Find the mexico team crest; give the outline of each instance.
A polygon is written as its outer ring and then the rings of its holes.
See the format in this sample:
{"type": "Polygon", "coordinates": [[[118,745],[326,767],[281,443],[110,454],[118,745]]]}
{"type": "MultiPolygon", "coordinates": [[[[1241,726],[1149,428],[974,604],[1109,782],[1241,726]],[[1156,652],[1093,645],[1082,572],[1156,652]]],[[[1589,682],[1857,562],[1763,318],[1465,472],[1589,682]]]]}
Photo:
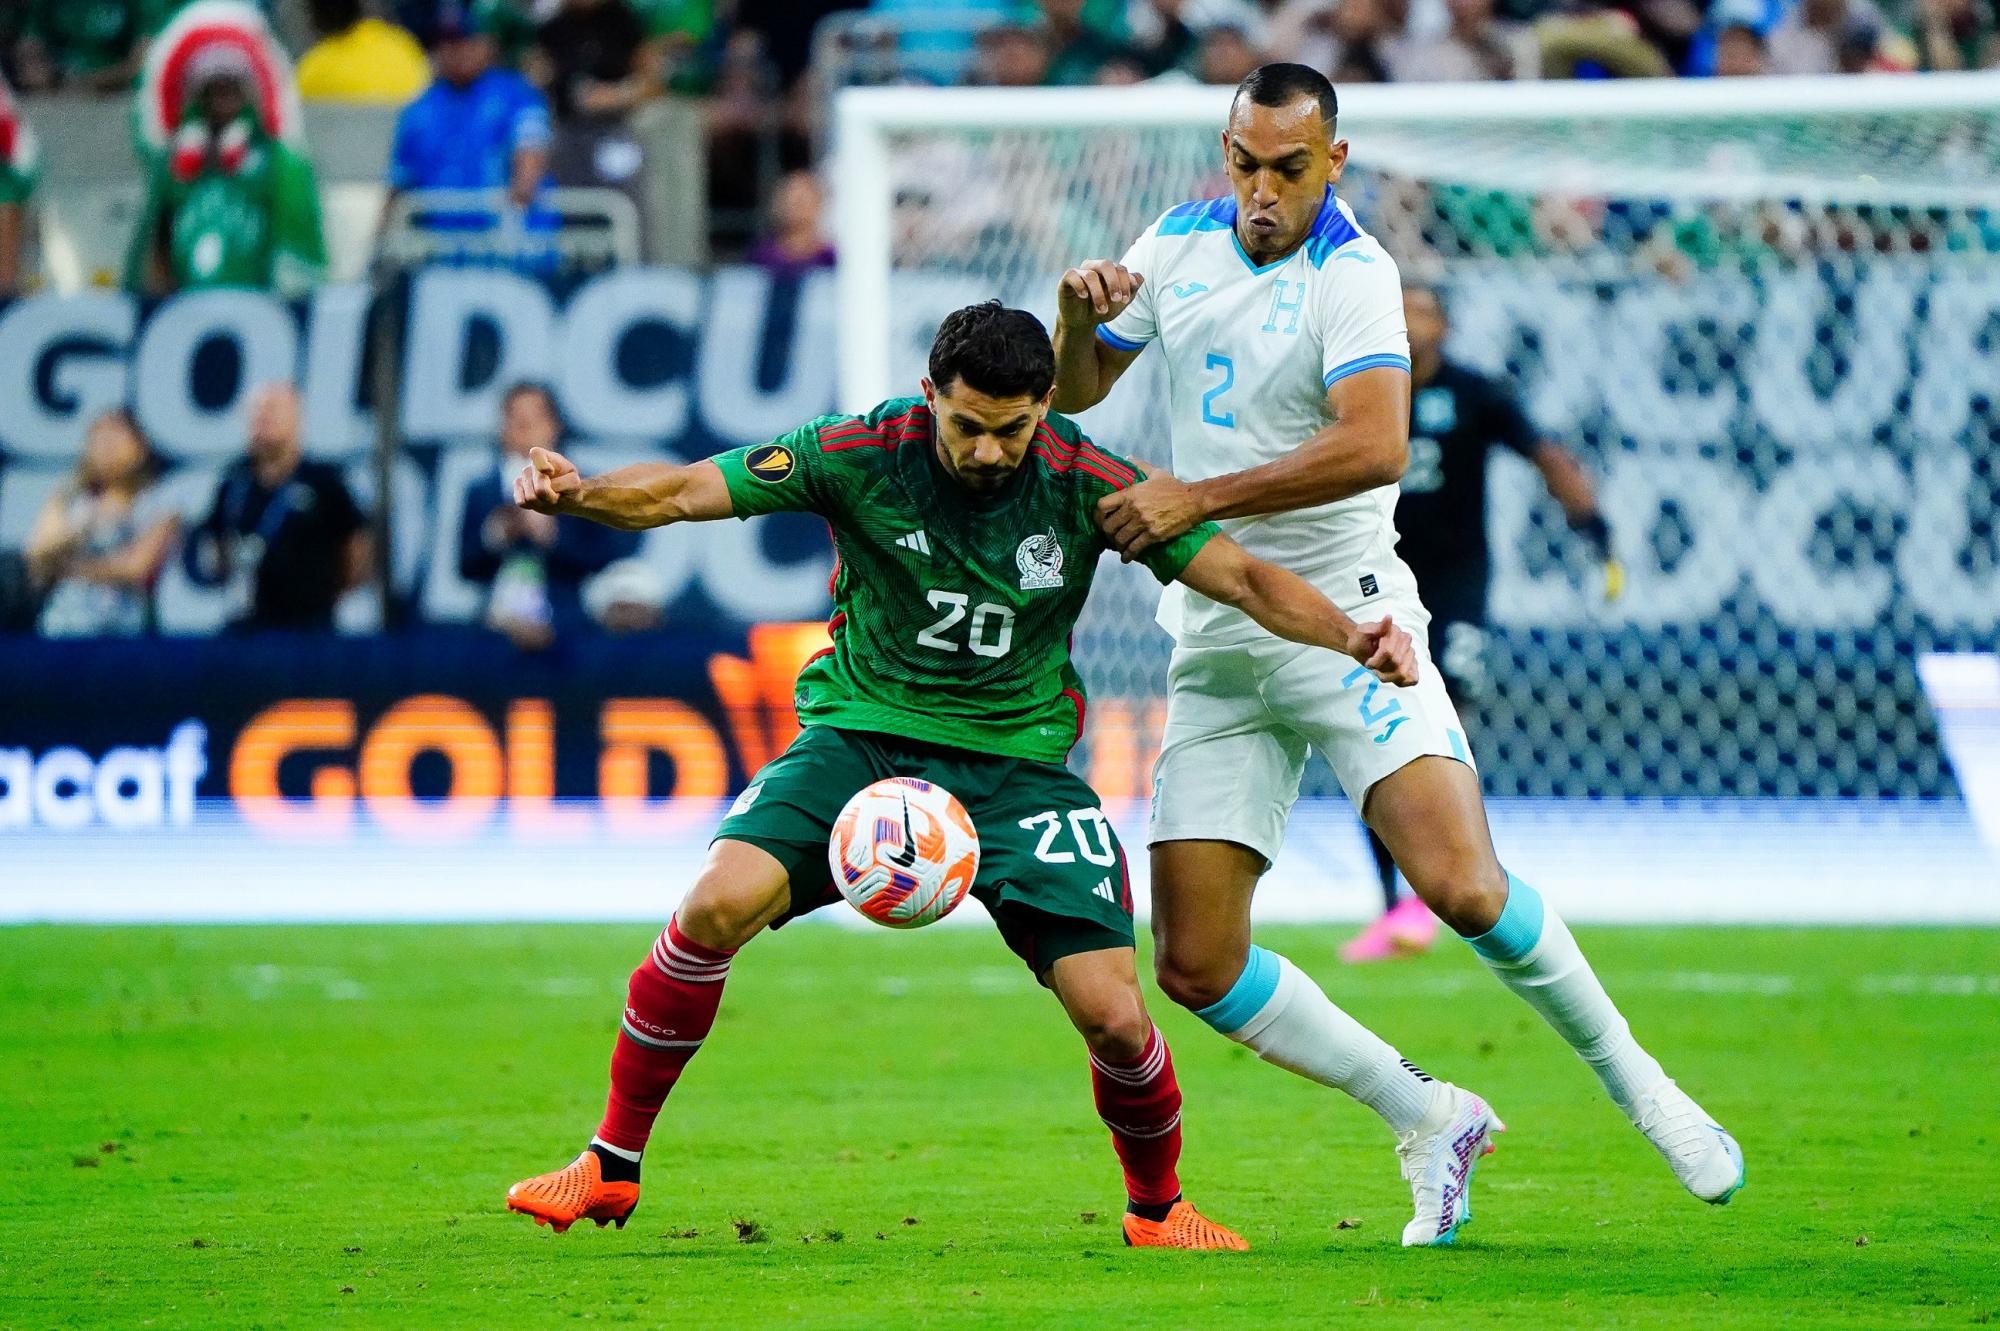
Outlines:
{"type": "Polygon", "coordinates": [[[1053,531],[1025,539],[1016,550],[1016,562],[1021,574],[1020,589],[1025,590],[1056,588],[1063,585],[1062,569],[1064,557],[1061,545],[1053,531]]]}

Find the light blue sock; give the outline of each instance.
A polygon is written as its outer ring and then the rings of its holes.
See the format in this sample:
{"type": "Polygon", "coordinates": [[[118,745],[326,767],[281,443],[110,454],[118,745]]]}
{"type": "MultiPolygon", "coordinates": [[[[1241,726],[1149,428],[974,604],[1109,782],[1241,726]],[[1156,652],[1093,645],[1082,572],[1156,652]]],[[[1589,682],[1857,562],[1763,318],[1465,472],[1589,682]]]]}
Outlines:
{"type": "Polygon", "coordinates": [[[1628,1111],[1635,1100],[1665,1079],[1663,1068],[1634,1040],[1627,1022],[1603,988],[1562,920],[1532,887],[1509,872],[1507,879],[1509,894],[1498,920],[1485,934],[1466,940],[1497,978],[1534,1008],[1596,1072],[1611,1098],[1628,1111]]]}
{"type": "Polygon", "coordinates": [[[1283,956],[1253,945],[1241,974],[1225,996],[1195,1013],[1215,1030],[1255,1051],[1261,1059],[1324,1085],[1342,1089],[1377,1112],[1400,1135],[1416,1128],[1432,1105],[1438,1083],[1329,1000],[1321,989],[1283,956]]]}
{"type": "Polygon", "coordinates": [[[1542,938],[1546,910],[1542,897],[1531,887],[1510,872],[1506,874],[1509,893],[1498,920],[1486,933],[1467,940],[1470,946],[1489,962],[1516,962],[1526,956],[1542,938]]]}
{"type": "Polygon", "coordinates": [[[1196,1015],[1220,1034],[1231,1037],[1267,1006],[1279,987],[1281,958],[1276,954],[1253,944],[1249,949],[1244,968],[1230,990],[1217,1002],[1196,1011],[1196,1015]]]}

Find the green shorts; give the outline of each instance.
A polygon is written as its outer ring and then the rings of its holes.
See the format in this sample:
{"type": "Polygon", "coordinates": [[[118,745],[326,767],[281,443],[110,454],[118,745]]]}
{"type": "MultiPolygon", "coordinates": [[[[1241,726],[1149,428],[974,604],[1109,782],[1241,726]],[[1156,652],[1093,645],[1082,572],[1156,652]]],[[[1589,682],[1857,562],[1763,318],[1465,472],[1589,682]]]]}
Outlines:
{"type": "Polygon", "coordinates": [[[753,844],[778,859],[790,876],[791,905],[773,927],[842,899],[832,880],[827,849],[831,826],[853,793],[880,779],[908,775],[940,785],[962,802],[980,837],[981,860],[971,894],[991,912],[1007,945],[1040,977],[1061,957],[1102,949],[1134,946],[1133,911],[1125,853],[1091,788],[1065,767],[935,745],[883,734],[809,725],[789,748],[757,773],[718,828],[715,837],[753,844]]]}

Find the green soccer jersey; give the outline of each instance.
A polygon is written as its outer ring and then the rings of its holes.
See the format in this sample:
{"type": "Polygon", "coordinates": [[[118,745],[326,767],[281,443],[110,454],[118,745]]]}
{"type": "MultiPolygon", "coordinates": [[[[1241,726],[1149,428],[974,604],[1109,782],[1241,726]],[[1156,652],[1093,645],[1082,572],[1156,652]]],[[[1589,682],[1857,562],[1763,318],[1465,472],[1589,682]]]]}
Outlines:
{"type": "MultiPolygon", "coordinates": [[[[998,494],[977,497],[950,477],[935,454],[931,413],[922,398],[885,401],[863,416],[824,416],[773,442],[716,456],[739,519],[779,511],[810,511],[827,519],[835,545],[833,649],[807,664],[797,683],[799,721],[890,734],[997,755],[1061,764],[1081,731],[1086,698],[1068,649],[1100,555],[1109,547],[1093,518],[1098,499],[1139,479],[1131,464],[1094,446],[1071,421],[1050,414],[1017,473],[998,494]]],[[[1142,557],[1161,582],[1171,582],[1219,529],[1205,523],[1142,557]]]]}

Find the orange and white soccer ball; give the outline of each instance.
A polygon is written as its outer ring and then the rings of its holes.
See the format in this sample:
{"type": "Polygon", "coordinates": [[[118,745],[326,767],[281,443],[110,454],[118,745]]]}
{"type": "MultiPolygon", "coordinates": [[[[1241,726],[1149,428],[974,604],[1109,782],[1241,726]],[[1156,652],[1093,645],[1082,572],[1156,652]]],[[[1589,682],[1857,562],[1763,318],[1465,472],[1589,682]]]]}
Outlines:
{"type": "Polygon", "coordinates": [[[855,909],[873,921],[892,928],[918,928],[943,918],[961,902],[977,875],[980,853],[978,834],[960,802],[941,786],[916,778],[898,777],[877,781],[854,795],[835,821],[829,843],[829,863],[836,886],[855,909]]]}

